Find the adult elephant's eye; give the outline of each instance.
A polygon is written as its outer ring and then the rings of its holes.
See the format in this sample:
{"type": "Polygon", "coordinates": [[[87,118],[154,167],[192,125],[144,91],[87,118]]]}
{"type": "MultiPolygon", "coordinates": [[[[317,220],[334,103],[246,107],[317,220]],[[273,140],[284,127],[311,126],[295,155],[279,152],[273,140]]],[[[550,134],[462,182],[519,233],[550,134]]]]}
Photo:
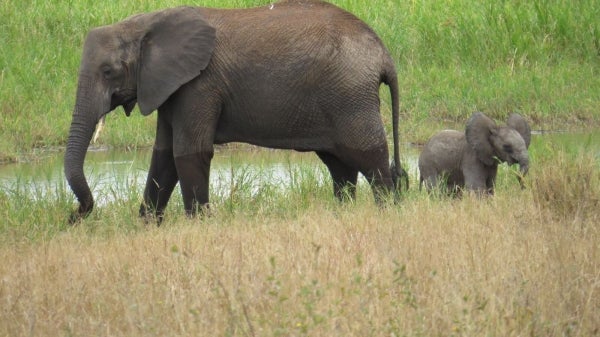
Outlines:
{"type": "Polygon", "coordinates": [[[101,68],[101,72],[104,79],[107,79],[111,78],[112,74],[112,68],[110,66],[106,65],[101,68]]]}
{"type": "Polygon", "coordinates": [[[512,146],[507,144],[505,145],[503,145],[503,150],[507,153],[512,153],[513,151],[512,146]]]}

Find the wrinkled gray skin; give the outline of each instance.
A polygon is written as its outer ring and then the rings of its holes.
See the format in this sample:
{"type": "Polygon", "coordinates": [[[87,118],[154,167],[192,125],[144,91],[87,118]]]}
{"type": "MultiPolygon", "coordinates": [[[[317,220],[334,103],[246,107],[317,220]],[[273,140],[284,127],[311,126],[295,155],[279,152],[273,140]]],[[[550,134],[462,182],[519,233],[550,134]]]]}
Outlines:
{"type": "Polygon", "coordinates": [[[158,110],[156,137],[140,215],[161,218],[175,185],[179,182],[186,212],[191,216],[208,204],[209,174],[214,144],[244,142],[266,147],[315,152],[327,166],[333,179],[335,195],[340,199],[354,196],[358,172],[362,173],[371,184],[377,201],[391,191],[403,170],[390,170],[387,141],[379,110],[379,87],[382,82],[389,86],[392,99],[394,166],[400,168],[398,149],[398,86],[394,62],[378,37],[367,25],[349,13],[332,5],[312,0],[286,1],[252,9],[218,9],[183,7],[134,16],[116,24],[92,29],[86,38],[81,62],[76,99],[64,163],[66,177],[80,204],[70,220],[74,221],[91,213],[94,201],[83,171],[85,155],[96,124],[105,115],[121,105],[128,116],[137,102],[143,116],[158,110]]]}
{"type": "MultiPolygon", "coordinates": [[[[499,163],[520,164],[520,172],[523,177],[529,169],[528,147],[530,143],[531,133],[528,123],[522,116],[515,114],[510,115],[506,126],[500,126],[481,112],[475,112],[467,123],[465,132],[450,130],[444,130],[434,135],[425,145],[418,162],[420,173],[420,187],[424,184],[429,189],[440,187],[445,187],[449,193],[460,193],[464,189],[474,191],[480,194],[493,194],[496,176],[499,163]]],[[[520,175],[519,180],[523,187],[520,175]]]]}

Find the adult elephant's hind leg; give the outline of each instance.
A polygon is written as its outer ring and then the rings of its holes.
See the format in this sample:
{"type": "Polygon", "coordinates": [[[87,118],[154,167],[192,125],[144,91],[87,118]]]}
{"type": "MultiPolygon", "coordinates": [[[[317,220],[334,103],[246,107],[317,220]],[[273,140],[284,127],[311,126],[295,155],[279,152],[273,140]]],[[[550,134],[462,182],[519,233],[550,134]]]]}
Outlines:
{"type": "Polygon", "coordinates": [[[370,184],[374,195],[375,200],[377,204],[382,205],[385,200],[393,194],[394,186],[389,167],[387,167],[387,161],[385,161],[384,166],[374,167],[368,167],[360,170],[361,172],[370,184]]]}
{"type": "Polygon", "coordinates": [[[394,185],[390,169],[388,163],[388,154],[387,145],[382,138],[382,145],[373,147],[369,150],[359,150],[347,151],[350,157],[348,164],[358,168],[359,172],[364,176],[371,186],[376,203],[382,205],[385,200],[393,195],[394,185]]]}
{"type": "Polygon", "coordinates": [[[327,152],[317,151],[317,154],[327,167],[332,177],[334,194],[339,201],[343,201],[354,200],[356,196],[356,187],[358,175],[358,170],[347,165],[335,156],[327,152]]]}
{"type": "MultiPolygon", "coordinates": [[[[381,205],[389,197],[393,195],[394,186],[387,158],[388,154],[387,147],[383,146],[366,151],[346,149],[340,153],[340,161],[346,168],[355,168],[352,172],[360,172],[364,176],[371,186],[375,199],[376,203],[381,205]]],[[[356,175],[353,181],[356,186],[356,175]]]]}

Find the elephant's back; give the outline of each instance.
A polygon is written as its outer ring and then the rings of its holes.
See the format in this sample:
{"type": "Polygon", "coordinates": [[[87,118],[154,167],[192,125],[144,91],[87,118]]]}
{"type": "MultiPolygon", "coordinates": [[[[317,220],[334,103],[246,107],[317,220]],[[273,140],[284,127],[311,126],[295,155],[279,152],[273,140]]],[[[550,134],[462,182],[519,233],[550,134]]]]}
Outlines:
{"type": "Polygon", "coordinates": [[[434,135],[426,142],[420,155],[418,164],[422,175],[426,176],[435,175],[452,170],[457,170],[460,166],[462,156],[466,142],[464,133],[456,130],[442,130],[434,135]]]}
{"type": "Polygon", "coordinates": [[[216,30],[216,45],[210,64],[198,81],[212,87],[210,91],[218,92],[223,102],[216,134],[217,141],[240,141],[270,147],[312,149],[333,147],[332,138],[344,142],[347,134],[332,134],[334,130],[348,130],[355,126],[373,125],[374,133],[361,146],[384,138],[379,113],[379,85],[393,62],[377,35],[363,22],[345,10],[321,1],[297,1],[286,1],[249,9],[202,9],[204,18],[216,30]]]}
{"type": "MultiPolygon", "coordinates": [[[[221,57],[227,59],[226,63],[240,65],[249,62],[256,67],[275,67],[275,61],[288,67],[295,66],[292,70],[310,69],[313,62],[335,62],[349,67],[353,65],[364,68],[368,64],[389,62],[389,54],[377,34],[365,23],[351,13],[326,2],[307,0],[288,0],[264,6],[244,9],[202,9],[206,20],[216,29],[217,39],[216,58],[221,57]]],[[[377,66],[369,66],[376,72],[380,71],[377,66]]]]}
{"type": "Polygon", "coordinates": [[[433,135],[427,142],[425,146],[439,146],[443,144],[450,145],[448,144],[458,143],[465,140],[465,136],[464,132],[453,130],[448,129],[446,130],[442,130],[433,135]]]}
{"type": "Polygon", "coordinates": [[[216,28],[224,29],[230,34],[234,33],[233,29],[242,34],[246,32],[254,35],[263,32],[280,32],[291,28],[298,29],[309,26],[319,26],[325,29],[333,29],[340,33],[351,35],[359,33],[369,33],[375,35],[374,31],[364,22],[353,14],[341,8],[327,2],[312,0],[286,0],[263,6],[248,8],[225,9],[213,8],[200,8],[206,20],[216,28]]]}

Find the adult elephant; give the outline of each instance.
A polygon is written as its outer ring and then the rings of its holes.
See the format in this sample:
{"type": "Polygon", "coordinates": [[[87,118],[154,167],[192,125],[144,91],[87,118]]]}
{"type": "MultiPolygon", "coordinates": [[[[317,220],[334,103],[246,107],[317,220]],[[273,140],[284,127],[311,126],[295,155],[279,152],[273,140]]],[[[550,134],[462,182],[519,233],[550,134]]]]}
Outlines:
{"type": "Polygon", "coordinates": [[[529,158],[528,149],[531,138],[531,130],[526,120],[520,114],[510,114],[506,126],[498,125],[491,119],[481,112],[475,112],[467,122],[465,132],[453,130],[442,130],[429,139],[419,157],[418,164],[420,172],[420,187],[424,184],[428,190],[438,187],[445,187],[449,193],[460,193],[463,188],[482,194],[493,194],[496,176],[499,163],[506,162],[510,165],[519,163],[521,174],[518,179],[523,187],[522,176],[526,174],[529,168],[529,158]]]}
{"type": "Polygon", "coordinates": [[[273,148],[315,151],[329,169],[337,198],[354,197],[358,173],[362,173],[371,184],[376,200],[380,200],[406,172],[388,166],[388,147],[379,109],[379,87],[382,82],[390,87],[392,106],[394,166],[400,168],[398,141],[398,85],[394,62],[379,38],[367,25],[348,12],[325,2],[309,0],[290,0],[252,9],[225,9],[182,7],[133,16],[121,22],[91,30],[86,37],[80,69],[76,99],[64,162],[65,175],[80,204],[72,220],[88,215],[93,207],[94,201],[83,171],[85,155],[96,124],[104,115],[121,105],[128,116],[137,102],[143,116],[158,110],[156,137],[140,215],[161,217],[175,186],[179,182],[186,213],[192,216],[209,201],[209,171],[215,143],[242,142],[273,148]]]}

